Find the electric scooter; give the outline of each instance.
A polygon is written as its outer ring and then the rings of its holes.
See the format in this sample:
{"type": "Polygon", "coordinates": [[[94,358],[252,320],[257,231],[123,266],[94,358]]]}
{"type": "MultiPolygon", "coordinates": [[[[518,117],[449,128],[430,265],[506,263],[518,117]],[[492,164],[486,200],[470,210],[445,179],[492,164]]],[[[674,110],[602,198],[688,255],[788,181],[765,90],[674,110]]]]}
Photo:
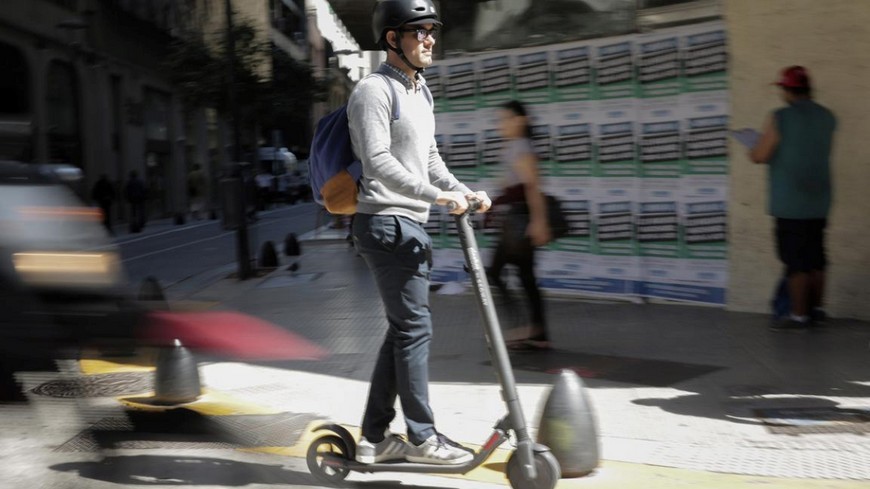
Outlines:
{"type": "Polygon", "coordinates": [[[548,447],[534,442],[529,435],[526,421],[518,397],[515,380],[507,349],[504,342],[492,297],[470,220],[470,216],[479,208],[479,202],[472,201],[465,213],[455,216],[461,244],[483,318],[484,332],[492,362],[496,369],[507,411],[506,415],[496,422],[492,433],[470,462],[459,465],[436,465],[396,461],[368,464],[359,463],[355,459],[356,444],[354,438],[346,428],[336,424],[323,424],[313,431],[324,433],[309,444],[306,459],[310,472],[321,481],[331,485],[339,485],[351,471],[370,473],[379,472],[404,472],[446,474],[465,474],[479,466],[492,455],[499,446],[510,438],[511,431],[516,439],[516,446],[509,458],[506,468],[506,475],[513,489],[553,489],[561,476],[560,464],[548,447]]]}

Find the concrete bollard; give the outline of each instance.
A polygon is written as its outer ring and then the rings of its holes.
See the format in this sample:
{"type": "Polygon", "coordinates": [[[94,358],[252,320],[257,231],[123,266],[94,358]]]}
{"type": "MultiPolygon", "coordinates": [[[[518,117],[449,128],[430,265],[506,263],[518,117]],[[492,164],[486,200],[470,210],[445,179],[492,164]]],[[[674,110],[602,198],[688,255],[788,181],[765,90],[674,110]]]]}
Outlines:
{"type": "Polygon", "coordinates": [[[258,268],[276,268],[278,265],[278,259],[274,244],[270,241],[265,241],[261,246],[258,262],[258,268]]]}
{"type": "Polygon", "coordinates": [[[284,251],[286,256],[297,256],[301,255],[301,248],[298,240],[295,233],[290,233],[285,237],[285,242],[284,251]]]}
{"type": "Polygon", "coordinates": [[[549,394],[541,417],[538,433],[538,442],[549,447],[559,462],[563,478],[580,477],[588,474],[598,467],[600,460],[596,420],[592,406],[581,378],[574,371],[563,369],[549,394]]]}
{"type": "Polygon", "coordinates": [[[156,404],[171,405],[189,403],[198,399],[201,394],[201,386],[197,363],[191,352],[186,348],[182,346],[180,341],[176,339],[173,346],[161,349],[156,362],[155,383],[155,394],[154,399],[156,404]]]}
{"type": "Polygon", "coordinates": [[[165,294],[157,278],[153,276],[147,276],[142,281],[139,292],[138,297],[139,300],[144,301],[166,302],[165,294]]]}

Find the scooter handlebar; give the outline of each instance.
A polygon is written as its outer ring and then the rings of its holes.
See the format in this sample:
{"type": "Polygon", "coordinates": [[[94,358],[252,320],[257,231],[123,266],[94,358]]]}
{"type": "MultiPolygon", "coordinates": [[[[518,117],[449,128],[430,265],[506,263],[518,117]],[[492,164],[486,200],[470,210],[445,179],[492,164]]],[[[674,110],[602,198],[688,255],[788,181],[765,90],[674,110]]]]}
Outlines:
{"type": "MultiPolygon", "coordinates": [[[[482,202],[479,200],[475,199],[473,200],[469,200],[467,209],[464,213],[469,214],[475,212],[481,208],[482,202]]],[[[447,206],[448,211],[452,211],[456,209],[456,203],[451,201],[447,206]]]]}

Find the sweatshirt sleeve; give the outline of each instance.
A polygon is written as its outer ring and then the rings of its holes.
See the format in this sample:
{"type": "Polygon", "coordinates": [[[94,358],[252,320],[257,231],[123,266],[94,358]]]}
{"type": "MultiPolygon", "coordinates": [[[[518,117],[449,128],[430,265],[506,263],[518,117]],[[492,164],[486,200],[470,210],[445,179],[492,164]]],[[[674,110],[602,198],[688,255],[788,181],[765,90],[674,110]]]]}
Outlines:
{"type": "Polygon", "coordinates": [[[392,154],[390,150],[391,143],[390,122],[392,108],[390,90],[385,81],[371,76],[360,81],[350,97],[347,110],[351,140],[354,149],[361,162],[364,176],[376,180],[389,189],[402,195],[432,203],[436,201],[440,189],[407,170],[392,154]]]}

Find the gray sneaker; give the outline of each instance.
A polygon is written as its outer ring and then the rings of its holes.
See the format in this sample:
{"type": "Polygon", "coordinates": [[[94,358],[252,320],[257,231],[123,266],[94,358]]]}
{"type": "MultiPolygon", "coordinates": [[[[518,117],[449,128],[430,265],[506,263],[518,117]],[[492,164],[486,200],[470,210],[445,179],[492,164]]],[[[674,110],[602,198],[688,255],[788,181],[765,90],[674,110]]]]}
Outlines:
{"type": "Polygon", "coordinates": [[[396,460],[404,460],[410,447],[399,435],[394,434],[387,432],[384,440],[377,443],[372,443],[363,436],[357,445],[355,458],[357,462],[367,464],[396,460]]]}
{"type": "Polygon", "coordinates": [[[469,462],[473,459],[473,455],[471,451],[452,441],[440,433],[436,433],[418,446],[410,445],[406,457],[406,461],[429,464],[450,465],[459,465],[469,462]]]}

